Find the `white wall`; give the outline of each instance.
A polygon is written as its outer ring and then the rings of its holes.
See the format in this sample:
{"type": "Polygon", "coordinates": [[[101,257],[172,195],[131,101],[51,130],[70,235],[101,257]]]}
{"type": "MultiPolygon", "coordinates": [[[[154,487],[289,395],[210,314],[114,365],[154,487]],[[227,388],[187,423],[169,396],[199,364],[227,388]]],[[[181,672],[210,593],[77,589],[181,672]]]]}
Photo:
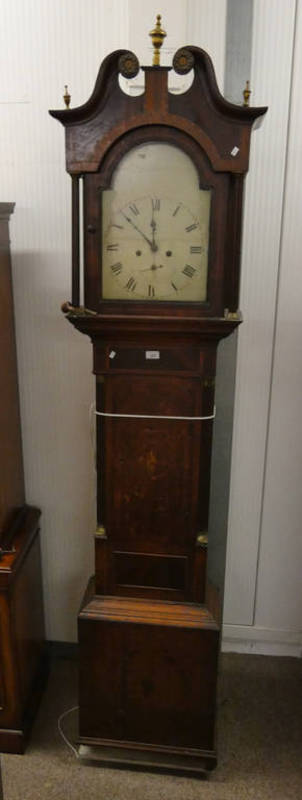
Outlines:
{"type": "MultiPolygon", "coordinates": [[[[169,36],[164,47],[163,64],[171,58],[171,51],[188,42],[204,47],[212,56],[221,88],[225,61],[226,0],[162,0],[160,7],[151,0],[146,8],[135,0],[28,0],[2,0],[0,48],[2,86],[0,96],[0,146],[1,200],[17,202],[11,228],[18,353],[27,499],[43,508],[42,543],[48,639],[71,640],[76,637],[76,614],[86,581],[93,568],[94,478],[90,442],[89,409],[93,396],[90,342],[70,327],[60,313],[60,303],[70,296],[70,180],[64,170],[64,139],[62,127],[47,115],[47,109],[61,107],[64,83],[69,83],[73,106],[83,103],[91,93],[101,60],[113,49],[128,46],[150,64],[151,52],[147,34],[159,9],[169,36]]],[[[293,76],[291,71],[295,29],[295,0],[255,0],[252,69],[251,77],[254,104],[268,104],[270,108],[262,129],[254,134],[247,190],[243,250],[242,307],[246,323],[240,329],[233,451],[225,616],[225,647],[289,648],[295,653],[301,641],[301,603],[297,601],[302,555],[299,551],[300,496],[297,481],[301,443],[297,433],[301,375],[298,363],[299,289],[299,248],[292,232],[301,237],[298,215],[299,187],[296,164],[301,156],[301,122],[297,82],[302,43],[299,20],[293,76]],[[289,277],[297,280],[297,290],[289,291],[289,277]],[[288,139],[288,114],[291,107],[291,125],[288,139]],[[280,264],[278,260],[282,230],[282,247],[280,264]],[[295,346],[295,361],[288,356],[295,346]]]]}
{"type": "Polygon", "coordinates": [[[296,42],[293,64],[286,175],[283,221],[281,234],[280,269],[273,366],[263,502],[262,519],[255,615],[255,625],[266,628],[285,629],[289,626],[292,634],[302,630],[302,594],[301,590],[302,540],[301,532],[302,504],[301,480],[302,446],[301,406],[302,390],[302,367],[301,350],[302,328],[301,295],[302,239],[302,135],[301,85],[302,65],[302,4],[299,2],[296,25],[296,42]],[[273,571],[271,568],[273,553],[273,571]]]}
{"type": "MultiPolygon", "coordinates": [[[[294,232],[300,225],[301,204],[293,193],[292,181],[296,166],[290,173],[290,153],[301,154],[301,111],[298,117],[296,78],[302,47],[301,34],[296,25],[296,1],[288,0],[285,7],[283,0],[254,0],[254,15],[252,59],[252,102],[256,105],[268,104],[269,109],[260,131],[255,132],[252,141],[250,172],[247,179],[242,264],[241,304],[244,320],[239,336],[234,434],[233,441],[224,627],[225,649],[255,649],[260,652],[300,653],[302,644],[302,598],[297,577],[302,561],[297,530],[300,520],[296,468],[301,456],[298,433],[300,422],[298,416],[288,412],[284,394],[280,395],[276,373],[278,357],[282,359],[282,369],[292,374],[285,391],[299,404],[299,369],[289,351],[289,340],[287,335],[287,353],[284,348],[284,329],[280,315],[284,280],[296,280],[293,296],[298,298],[302,285],[298,272],[294,232]],[[292,244],[287,250],[287,258],[280,259],[280,244],[289,224],[284,214],[285,190],[293,226],[286,237],[292,244]],[[277,404],[282,420],[282,439],[270,416],[277,404]],[[284,491],[285,481],[291,485],[290,499],[291,515],[286,518],[284,491]],[[285,444],[289,436],[293,438],[291,452],[285,444]],[[271,483],[274,487],[275,508],[272,503],[271,483]],[[295,611],[293,615],[293,595],[295,599],[295,611]]],[[[288,298],[286,311],[299,340],[299,320],[298,309],[288,298]]],[[[301,0],[297,5],[301,14],[301,0]]]]}

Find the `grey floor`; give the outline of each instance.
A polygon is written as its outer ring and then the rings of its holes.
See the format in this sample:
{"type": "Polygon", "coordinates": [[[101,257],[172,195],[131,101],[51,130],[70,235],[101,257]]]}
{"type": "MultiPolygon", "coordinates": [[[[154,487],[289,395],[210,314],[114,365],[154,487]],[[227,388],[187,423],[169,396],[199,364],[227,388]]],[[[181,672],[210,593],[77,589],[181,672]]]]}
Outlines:
{"type": "MultiPolygon", "coordinates": [[[[222,658],[219,694],[218,723],[218,743],[219,765],[208,780],[176,776],[82,765],[60,737],[57,724],[58,716],[77,703],[75,662],[67,660],[54,661],[47,691],[44,696],[27,751],[24,756],[1,755],[4,800],[127,800],[226,800],[302,800],[302,660],[248,655],[225,654],[222,658]]],[[[62,726],[68,738],[76,743],[77,727],[76,711],[62,721],[62,726]]]]}

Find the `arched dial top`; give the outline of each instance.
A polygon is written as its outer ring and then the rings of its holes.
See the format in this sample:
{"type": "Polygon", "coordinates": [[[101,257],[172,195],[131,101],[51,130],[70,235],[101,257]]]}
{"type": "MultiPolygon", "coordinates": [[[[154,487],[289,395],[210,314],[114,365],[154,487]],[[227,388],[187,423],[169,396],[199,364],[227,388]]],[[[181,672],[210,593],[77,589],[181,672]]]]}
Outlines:
{"type": "Polygon", "coordinates": [[[164,143],[150,142],[131,149],[121,161],[113,177],[111,190],[103,192],[102,203],[103,234],[102,239],[102,299],[165,301],[207,301],[207,289],[211,188],[200,188],[197,171],[189,156],[177,147],[164,143]]]}

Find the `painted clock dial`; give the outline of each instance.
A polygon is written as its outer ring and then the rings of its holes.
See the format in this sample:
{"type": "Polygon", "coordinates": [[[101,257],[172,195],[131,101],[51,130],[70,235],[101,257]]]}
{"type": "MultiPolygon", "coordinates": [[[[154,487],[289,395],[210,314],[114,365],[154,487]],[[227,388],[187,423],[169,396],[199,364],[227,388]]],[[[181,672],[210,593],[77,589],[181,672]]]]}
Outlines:
{"type": "Polygon", "coordinates": [[[112,189],[103,193],[102,279],[103,299],[117,299],[157,301],[207,301],[207,290],[209,235],[211,192],[209,188],[200,189],[197,171],[190,158],[178,148],[167,144],[151,143],[134,148],[121,161],[114,177],[112,189]]]}

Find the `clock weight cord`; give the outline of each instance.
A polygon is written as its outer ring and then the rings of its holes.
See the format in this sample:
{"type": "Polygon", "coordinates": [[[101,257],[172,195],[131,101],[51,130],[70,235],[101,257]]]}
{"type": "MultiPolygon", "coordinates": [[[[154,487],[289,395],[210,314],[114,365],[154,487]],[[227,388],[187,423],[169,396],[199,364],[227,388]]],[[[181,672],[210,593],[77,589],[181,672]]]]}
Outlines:
{"type": "Polygon", "coordinates": [[[214,420],[216,415],[216,406],[214,406],[213,413],[209,415],[197,416],[183,416],[165,415],[143,414],[134,414],[103,412],[95,410],[95,414],[98,416],[113,418],[145,419],[173,420],[188,421],[207,421],[214,420]]]}

